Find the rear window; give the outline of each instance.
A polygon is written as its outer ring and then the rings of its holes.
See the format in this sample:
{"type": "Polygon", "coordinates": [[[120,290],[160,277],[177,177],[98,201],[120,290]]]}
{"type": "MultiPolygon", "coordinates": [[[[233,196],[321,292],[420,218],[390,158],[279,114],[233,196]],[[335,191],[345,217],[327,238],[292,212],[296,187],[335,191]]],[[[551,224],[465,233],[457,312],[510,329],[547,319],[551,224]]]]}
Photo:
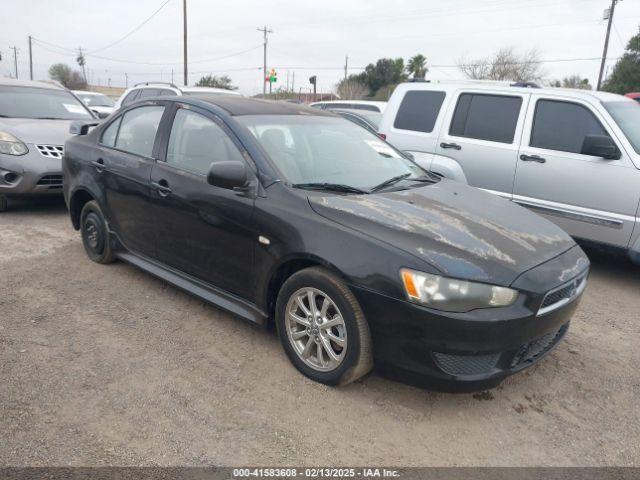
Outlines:
{"type": "Polygon", "coordinates": [[[503,143],[513,143],[515,131],[522,103],[522,97],[481,94],[474,94],[464,93],[459,97],[451,124],[449,134],[453,136],[463,137],[503,143]]]}
{"type": "Polygon", "coordinates": [[[404,97],[401,103],[394,122],[394,128],[428,133],[432,132],[439,113],[445,97],[445,93],[440,91],[408,91],[404,97]]]}

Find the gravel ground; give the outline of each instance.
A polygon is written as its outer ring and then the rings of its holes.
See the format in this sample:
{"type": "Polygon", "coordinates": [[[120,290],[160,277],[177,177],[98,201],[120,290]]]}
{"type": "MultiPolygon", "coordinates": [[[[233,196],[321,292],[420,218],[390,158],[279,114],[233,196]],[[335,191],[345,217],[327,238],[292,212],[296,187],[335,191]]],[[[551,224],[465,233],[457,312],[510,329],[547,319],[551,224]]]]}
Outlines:
{"type": "Polygon", "coordinates": [[[280,347],[275,333],[262,331],[125,264],[98,265],[89,261],[60,201],[20,203],[0,217],[0,465],[75,466],[116,465],[396,465],[401,466],[546,465],[640,465],[640,364],[640,269],[619,258],[589,252],[594,264],[590,283],[565,341],[538,365],[505,381],[499,388],[482,394],[456,395],[429,392],[372,376],[344,388],[331,388],[311,382],[293,370],[280,347]]]}

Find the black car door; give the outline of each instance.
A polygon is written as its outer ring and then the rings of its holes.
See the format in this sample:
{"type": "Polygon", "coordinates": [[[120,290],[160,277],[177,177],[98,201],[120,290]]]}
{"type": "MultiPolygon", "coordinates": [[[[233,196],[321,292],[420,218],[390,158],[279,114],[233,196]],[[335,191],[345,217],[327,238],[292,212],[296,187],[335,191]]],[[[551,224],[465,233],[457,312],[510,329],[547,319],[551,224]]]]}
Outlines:
{"type": "Polygon", "coordinates": [[[253,261],[253,250],[257,237],[252,222],[254,199],[233,191],[209,185],[206,177],[212,163],[219,161],[237,160],[246,162],[239,142],[219,118],[209,112],[187,105],[175,103],[171,126],[167,131],[161,148],[159,161],[153,167],[151,179],[158,257],[163,263],[217,287],[250,300],[254,298],[251,272],[253,261]]]}
{"type": "Polygon", "coordinates": [[[150,179],[155,155],[157,131],[165,108],[163,104],[155,103],[133,108],[116,118],[102,133],[100,149],[93,165],[100,178],[105,192],[107,216],[113,229],[127,249],[144,256],[156,257],[154,223],[150,215],[150,179]]]}

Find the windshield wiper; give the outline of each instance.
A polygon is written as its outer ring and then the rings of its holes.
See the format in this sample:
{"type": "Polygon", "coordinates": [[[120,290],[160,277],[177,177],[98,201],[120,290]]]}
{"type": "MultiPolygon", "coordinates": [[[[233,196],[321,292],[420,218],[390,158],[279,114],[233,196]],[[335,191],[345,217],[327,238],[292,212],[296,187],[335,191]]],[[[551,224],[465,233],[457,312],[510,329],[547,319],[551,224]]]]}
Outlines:
{"type": "Polygon", "coordinates": [[[405,173],[391,178],[375,186],[369,191],[374,192],[375,192],[380,190],[386,187],[394,184],[412,175],[411,171],[410,173],[405,173]]]}
{"type": "Polygon", "coordinates": [[[324,190],[341,192],[352,193],[365,194],[370,192],[349,185],[332,183],[322,182],[316,182],[314,183],[301,183],[291,185],[295,188],[314,190],[324,190]]]}

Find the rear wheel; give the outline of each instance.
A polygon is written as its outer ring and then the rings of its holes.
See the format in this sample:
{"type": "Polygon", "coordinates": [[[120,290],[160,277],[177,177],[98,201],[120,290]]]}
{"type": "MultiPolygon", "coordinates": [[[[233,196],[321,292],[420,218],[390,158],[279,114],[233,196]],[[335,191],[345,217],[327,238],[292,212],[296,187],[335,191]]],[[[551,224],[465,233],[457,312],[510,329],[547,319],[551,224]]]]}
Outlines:
{"type": "Polygon", "coordinates": [[[112,250],[106,221],[102,212],[96,201],[89,201],[84,206],[81,212],[80,219],[80,226],[82,239],[85,250],[90,259],[95,262],[103,264],[111,263],[115,260],[115,256],[112,250]]]}
{"type": "Polygon", "coordinates": [[[330,385],[344,385],[362,377],[372,369],[371,339],[368,325],[356,298],[340,278],[322,268],[314,267],[298,272],[290,277],[281,288],[276,307],[276,323],[280,340],[290,360],[299,371],[313,380],[330,385]]]}

